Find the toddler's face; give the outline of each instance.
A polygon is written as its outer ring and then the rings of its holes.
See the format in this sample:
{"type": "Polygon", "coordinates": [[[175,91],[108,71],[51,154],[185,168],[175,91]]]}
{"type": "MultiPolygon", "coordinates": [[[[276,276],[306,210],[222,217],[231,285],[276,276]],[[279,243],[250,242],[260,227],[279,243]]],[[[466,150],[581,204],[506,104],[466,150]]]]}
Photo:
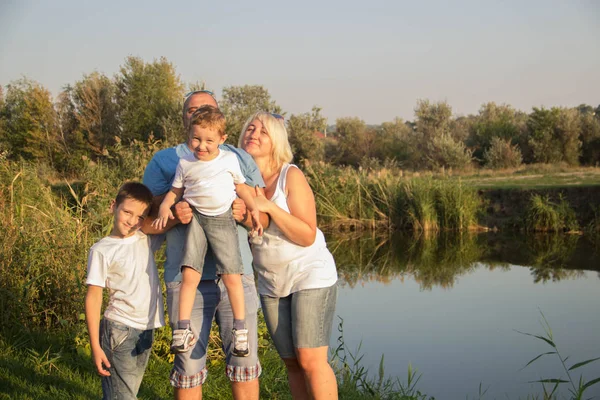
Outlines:
{"type": "Polygon", "coordinates": [[[215,158],[219,154],[218,145],[224,143],[227,135],[220,135],[217,131],[210,129],[201,127],[197,125],[193,125],[190,131],[190,134],[188,140],[188,146],[198,160],[205,161],[209,161],[215,158]]]}

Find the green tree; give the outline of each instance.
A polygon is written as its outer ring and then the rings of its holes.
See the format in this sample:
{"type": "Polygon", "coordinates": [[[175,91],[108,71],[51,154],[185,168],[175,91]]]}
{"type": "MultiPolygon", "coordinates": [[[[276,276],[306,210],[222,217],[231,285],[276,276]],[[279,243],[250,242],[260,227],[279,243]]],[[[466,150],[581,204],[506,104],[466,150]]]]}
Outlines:
{"type": "MultiPolygon", "coordinates": [[[[83,79],[65,89],[64,94],[71,105],[65,103],[65,113],[72,113],[72,116],[65,115],[69,120],[71,129],[78,130],[79,132],[72,131],[70,136],[76,141],[83,140],[88,148],[96,154],[104,154],[108,146],[115,145],[115,137],[120,137],[120,130],[116,97],[116,84],[103,74],[95,72],[89,75],[84,75],[83,79]]],[[[64,130],[69,132],[69,128],[64,130]]]]}
{"type": "Polygon", "coordinates": [[[419,100],[415,109],[415,117],[417,141],[417,153],[415,156],[417,167],[434,168],[447,167],[460,169],[469,166],[473,154],[466,147],[462,141],[455,139],[452,135],[452,110],[450,106],[447,102],[430,103],[428,100],[419,100]]]}
{"type": "Polygon", "coordinates": [[[20,79],[7,85],[6,95],[0,117],[3,127],[1,140],[5,147],[13,157],[21,157],[28,160],[34,160],[54,162],[54,157],[60,149],[60,142],[57,133],[57,120],[50,92],[38,83],[27,79],[20,79]]]}
{"type": "Polygon", "coordinates": [[[299,162],[305,162],[305,160],[314,161],[322,161],[324,157],[324,140],[318,135],[324,133],[327,126],[327,119],[321,115],[321,108],[314,106],[311,112],[298,115],[291,115],[287,122],[287,128],[290,142],[295,159],[299,162]]]}
{"type": "Polygon", "coordinates": [[[394,160],[402,164],[411,164],[410,158],[415,152],[415,136],[411,127],[400,118],[396,118],[392,121],[382,123],[378,130],[378,134],[375,143],[375,156],[382,160],[394,160]]]}
{"type": "Polygon", "coordinates": [[[582,164],[591,165],[596,165],[600,163],[600,119],[596,117],[595,112],[590,113],[580,113],[581,127],[580,141],[582,142],[582,154],[580,160],[582,164]]]}
{"type": "Polygon", "coordinates": [[[517,141],[522,129],[519,121],[518,112],[510,106],[504,104],[498,105],[493,102],[482,104],[477,117],[471,128],[470,134],[467,142],[469,146],[473,151],[476,158],[481,160],[484,154],[489,148],[494,138],[498,138],[507,141],[517,141]]]}
{"type": "Polygon", "coordinates": [[[529,116],[527,123],[529,139],[528,142],[531,147],[533,154],[533,158],[534,162],[553,163],[564,161],[572,165],[578,164],[581,147],[581,142],[579,138],[581,127],[581,122],[578,116],[578,110],[559,108],[555,107],[550,109],[540,108],[534,108],[532,113],[529,116]]]}
{"type": "Polygon", "coordinates": [[[251,117],[255,112],[261,111],[282,114],[282,110],[271,97],[267,89],[260,85],[229,86],[223,89],[223,98],[220,103],[220,107],[226,118],[226,133],[229,135],[227,141],[232,144],[237,145],[241,131],[247,119],[251,117]]]}
{"type": "Polygon", "coordinates": [[[365,133],[367,129],[365,122],[355,116],[336,119],[336,129],[335,136],[338,142],[337,153],[332,161],[341,164],[354,166],[358,166],[361,159],[369,154],[365,151],[365,133]]]}
{"type": "Polygon", "coordinates": [[[171,131],[172,127],[181,125],[181,106],[183,95],[183,87],[173,65],[163,57],[150,63],[145,62],[139,57],[127,57],[124,64],[115,78],[116,88],[116,102],[118,106],[121,127],[120,136],[126,143],[135,139],[146,141],[151,136],[158,139],[165,139],[169,141],[180,141],[180,137],[174,138],[170,136],[175,135],[179,136],[179,131],[175,132],[171,131]]]}

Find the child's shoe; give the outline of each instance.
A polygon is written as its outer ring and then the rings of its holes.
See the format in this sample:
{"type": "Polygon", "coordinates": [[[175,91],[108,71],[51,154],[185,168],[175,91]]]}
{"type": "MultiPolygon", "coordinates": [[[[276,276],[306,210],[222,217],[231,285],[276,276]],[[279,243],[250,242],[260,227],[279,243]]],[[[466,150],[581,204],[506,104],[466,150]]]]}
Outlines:
{"type": "Polygon", "coordinates": [[[190,350],[196,343],[197,339],[189,327],[185,329],[177,329],[173,331],[173,335],[172,342],[170,347],[171,353],[184,353],[190,350]]]}
{"type": "Polygon", "coordinates": [[[233,339],[233,344],[234,346],[233,351],[233,355],[239,357],[245,357],[249,355],[248,342],[248,329],[238,329],[240,330],[232,329],[233,339]]]}

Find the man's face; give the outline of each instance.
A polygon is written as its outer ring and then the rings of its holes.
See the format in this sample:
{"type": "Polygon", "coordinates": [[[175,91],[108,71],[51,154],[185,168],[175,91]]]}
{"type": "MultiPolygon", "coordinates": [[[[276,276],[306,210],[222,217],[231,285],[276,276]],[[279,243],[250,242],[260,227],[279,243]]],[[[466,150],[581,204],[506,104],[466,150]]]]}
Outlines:
{"type": "Polygon", "coordinates": [[[200,92],[192,95],[187,99],[184,105],[183,116],[183,123],[187,132],[193,113],[200,107],[205,105],[209,105],[219,108],[214,98],[209,94],[200,92]]]}

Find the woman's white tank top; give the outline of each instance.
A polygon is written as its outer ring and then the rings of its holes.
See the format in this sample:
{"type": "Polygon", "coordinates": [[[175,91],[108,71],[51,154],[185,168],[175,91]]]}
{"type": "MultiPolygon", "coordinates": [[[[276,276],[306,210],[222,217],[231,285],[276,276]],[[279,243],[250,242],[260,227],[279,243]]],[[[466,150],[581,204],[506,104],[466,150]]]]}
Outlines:
{"type": "MultiPolygon", "coordinates": [[[[287,239],[287,238],[272,220],[269,227],[264,230],[262,244],[252,246],[254,268],[258,273],[258,290],[261,295],[276,297],[285,297],[300,290],[307,289],[330,287],[337,281],[337,273],[334,259],[327,248],[323,232],[317,228],[315,242],[307,247],[300,246],[287,239]]],[[[277,182],[275,191],[270,200],[289,214],[289,209],[285,190],[287,173],[290,167],[297,167],[291,164],[284,164],[277,182]]]]}

